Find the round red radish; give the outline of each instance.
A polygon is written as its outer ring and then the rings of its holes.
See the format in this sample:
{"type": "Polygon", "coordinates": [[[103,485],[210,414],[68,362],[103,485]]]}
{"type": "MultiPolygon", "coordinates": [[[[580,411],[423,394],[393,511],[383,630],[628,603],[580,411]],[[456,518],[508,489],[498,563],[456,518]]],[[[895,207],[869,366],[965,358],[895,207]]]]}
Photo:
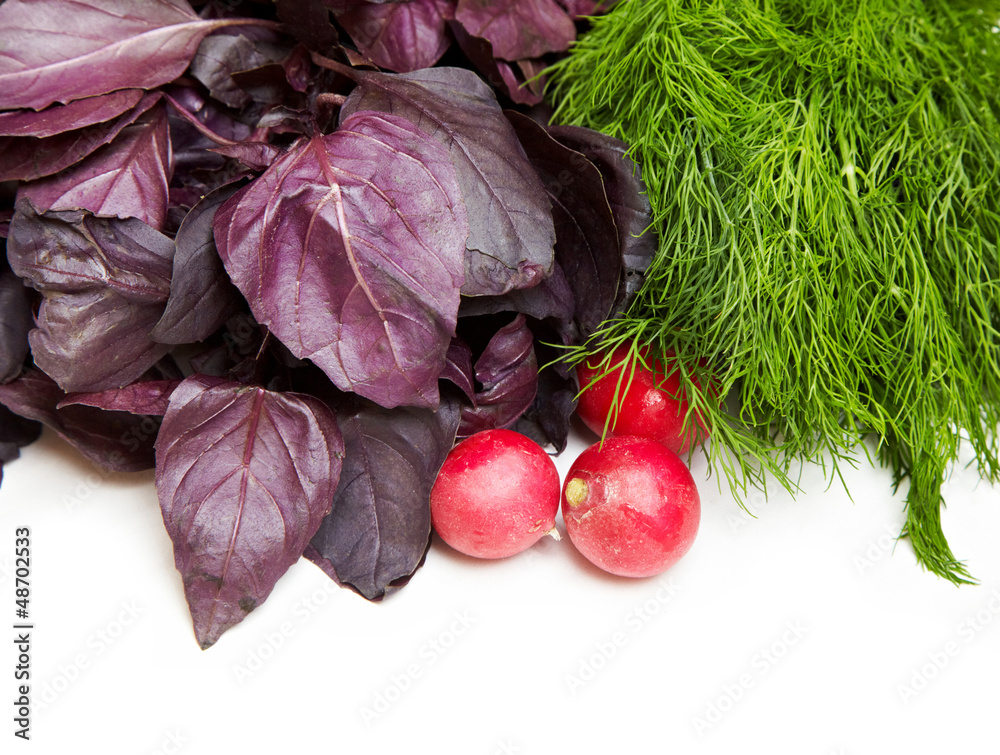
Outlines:
{"type": "Polygon", "coordinates": [[[647,360],[652,369],[648,369],[636,360],[633,371],[628,346],[615,348],[610,361],[611,370],[605,373],[600,364],[602,357],[591,357],[579,365],[577,373],[582,390],[576,412],[586,426],[603,437],[616,436],[639,436],[659,441],[678,454],[686,453],[694,444],[707,438],[708,431],[698,415],[692,415],[693,424],[685,430],[685,421],[690,405],[682,396],[681,378],[673,360],[673,353],[669,353],[667,366],[657,360],[647,360]],[[618,408],[614,409],[617,394],[618,408]]]}
{"type": "Polygon", "coordinates": [[[692,547],[700,521],[700,498],[694,481],[686,465],[676,454],[658,441],[622,435],[596,443],[581,453],[570,467],[563,487],[562,512],[570,540],[587,559],[605,571],[624,577],[647,577],[661,573],[673,565],[692,547]]]}
{"type": "Polygon", "coordinates": [[[507,557],[522,552],[554,529],[560,501],[560,480],[555,464],[542,447],[522,434],[507,429],[496,429],[476,433],[457,444],[447,457],[432,488],[430,499],[432,525],[443,540],[458,551],[474,557],[494,559],[507,557]]]}

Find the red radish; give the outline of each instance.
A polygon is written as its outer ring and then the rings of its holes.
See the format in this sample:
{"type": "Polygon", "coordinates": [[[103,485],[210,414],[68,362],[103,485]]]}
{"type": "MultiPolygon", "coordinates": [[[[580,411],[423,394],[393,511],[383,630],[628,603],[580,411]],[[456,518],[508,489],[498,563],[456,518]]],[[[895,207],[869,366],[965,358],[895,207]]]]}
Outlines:
{"type": "Polygon", "coordinates": [[[700,498],[690,471],[678,456],[658,441],[621,435],[596,443],[579,455],[569,469],[563,489],[562,512],[570,540],[587,559],[605,571],[624,577],[646,577],[662,573],[678,561],[692,547],[700,521],[700,498]]]}
{"type": "Polygon", "coordinates": [[[522,434],[507,429],[495,429],[477,433],[458,443],[447,457],[432,488],[430,502],[433,527],[445,542],[460,552],[479,558],[503,558],[522,552],[547,534],[555,534],[555,518],[560,504],[560,480],[555,464],[542,447],[522,434]]]}
{"type": "MultiPolygon", "coordinates": [[[[612,369],[602,376],[601,358],[595,356],[584,361],[576,370],[582,390],[576,412],[586,426],[603,437],[614,436],[639,436],[659,441],[678,454],[686,453],[694,444],[707,438],[708,430],[696,414],[692,416],[693,424],[685,431],[685,419],[690,405],[682,396],[681,378],[674,362],[670,361],[665,365],[657,360],[648,360],[652,370],[637,362],[631,368],[628,345],[615,348],[610,361],[612,369]],[[614,410],[617,393],[618,407],[614,410]]],[[[672,361],[674,356],[671,351],[667,356],[672,361]]]]}

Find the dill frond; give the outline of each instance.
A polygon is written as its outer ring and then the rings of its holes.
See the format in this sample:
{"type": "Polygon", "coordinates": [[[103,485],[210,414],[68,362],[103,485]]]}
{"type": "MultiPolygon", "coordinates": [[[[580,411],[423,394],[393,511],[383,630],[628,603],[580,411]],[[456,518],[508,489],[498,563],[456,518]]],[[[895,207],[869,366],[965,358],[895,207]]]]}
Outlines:
{"type": "Polygon", "coordinates": [[[709,360],[717,386],[737,401],[719,407],[690,382],[685,386],[714,429],[708,456],[737,493],[772,476],[791,489],[792,463],[853,461],[874,439],[879,462],[891,470],[896,484],[908,483],[906,532],[923,567],[959,584],[972,578],[949,549],[940,525],[941,484],[963,441],[973,450],[980,475],[993,484],[1000,476],[1000,66],[999,1],[968,3],[926,0],[621,0],[582,34],[567,56],[547,71],[555,122],[587,126],[622,138],[644,173],[660,245],[641,292],[627,314],[606,323],[574,358],[620,343],[641,342],[662,353],[672,349],[688,364],[709,360]]]}

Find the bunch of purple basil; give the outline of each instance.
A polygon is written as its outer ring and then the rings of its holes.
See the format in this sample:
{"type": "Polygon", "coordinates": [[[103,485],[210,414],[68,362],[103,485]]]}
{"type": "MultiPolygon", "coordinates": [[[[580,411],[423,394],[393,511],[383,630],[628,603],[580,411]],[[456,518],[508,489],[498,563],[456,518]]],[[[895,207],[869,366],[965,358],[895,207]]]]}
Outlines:
{"type": "Polygon", "coordinates": [[[590,130],[549,125],[538,74],[568,46],[596,8],[592,0],[416,0],[401,3],[328,0],[189,4],[181,0],[5,0],[0,15],[0,233],[7,247],[0,269],[0,463],[9,462],[47,426],[104,470],[155,470],[157,494],[200,644],[205,649],[264,601],[282,574],[304,554],[334,579],[374,601],[406,582],[423,561],[430,542],[429,489],[455,439],[492,427],[512,427],[559,452],[565,447],[578,386],[559,356],[626,305],[654,248],[642,181],[622,142],[590,130]]]}

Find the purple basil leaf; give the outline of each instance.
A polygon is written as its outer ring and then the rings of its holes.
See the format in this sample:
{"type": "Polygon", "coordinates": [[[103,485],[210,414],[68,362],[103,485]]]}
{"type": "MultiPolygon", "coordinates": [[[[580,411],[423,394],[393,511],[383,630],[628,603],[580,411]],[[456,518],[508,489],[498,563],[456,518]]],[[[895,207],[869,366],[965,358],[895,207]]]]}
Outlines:
{"type": "Polygon", "coordinates": [[[234,144],[211,147],[210,151],[237,161],[253,172],[262,172],[272,165],[285,151],[283,147],[264,141],[250,138],[234,144]]]}
{"type": "Polygon", "coordinates": [[[556,454],[562,453],[567,446],[572,418],[577,406],[576,394],[579,390],[578,385],[573,378],[562,376],[551,370],[543,370],[539,373],[537,397],[530,407],[518,418],[512,428],[530,438],[543,447],[551,444],[556,454]]]}
{"type": "Polygon", "coordinates": [[[340,474],[344,446],[333,414],[321,401],[301,394],[279,393],[196,375],[185,380],[173,393],[156,442],[156,487],[165,526],[174,546],[176,568],[181,574],[199,645],[205,650],[266,599],[279,578],[300,558],[330,507],[340,474]]]}
{"type": "Polygon", "coordinates": [[[28,200],[20,199],[11,225],[7,248],[11,268],[44,296],[29,340],[35,362],[66,391],[97,391],[125,385],[135,380],[167,353],[170,347],[153,341],[148,333],[160,318],[168,296],[174,242],[139,220],[100,219],[82,211],[38,213],[28,200]]]}
{"type": "Polygon", "coordinates": [[[556,256],[573,291],[576,304],[575,316],[584,334],[592,334],[610,314],[618,291],[622,268],[618,231],[605,193],[602,174],[583,154],[567,148],[550,136],[540,124],[516,111],[507,111],[507,115],[513,125],[533,165],[541,178],[551,199],[556,230],[556,256]]]}
{"type": "Polygon", "coordinates": [[[157,92],[145,94],[134,107],[115,119],[41,138],[26,136],[0,137],[0,181],[12,180],[29,181],[55,174],[75,164],[115,138],[122,130],[132,124],[159,101],[161,95],[157,92]]]}
{"type": "Polygon", "coordinates": [[[622,312],[631,302],[644,280],[644,275],[657,248],[657,238],[652,226],[652,212],[639,167],[629,156],[627,145],[620,140],[590,128],[571,126],[549,126],[549,133],[566,146],[583,154],[596,166],[603,176],[605,188],[618,231],[624,271],[625,275],[612,313],[622,312]]]}
{"type": "Polygon", "coordinates": [[[23,110],[0,112],[0,136],[27,136],[43,138],[111,120],[132,109],[143,98],[143,91],[139,89],[124,89],[106,94],[74,101],[66,105],[54,105],[40,112],[29,110],[23,110]]]}
{"type": "Polygon", "coordinates": [[[233,145],[224,145],[211,148],[212,152],[235,159],[253,171],[264,171],[279,158],[283,151],[281,147],[260,141],[247,140],[233,145]]]}
{"type": "Polygon", "coordinates": [[[172,81],[184,72],[204,36],[224,26],[268,23],[249,19],[200,20],[185,0],[145,0],[141,4],[130,0],[6,0],[0,7],[0,48],[6,52],[0,59],[0,102],[5,109],[29,108],[39,110],[57,102],[64,103],[128,88],[150,89],[172,81]]]}
{"type": "Polygon", "coordinates": [[[8,268],[5,257],[0,262],[0,383],[6,383],[19,375],[29,350],[28,334],[34,325],[29,291],[22,280],[8,268]]]}
{"type": "Polygon", "coordinates": [[[161,103],[145,113],[134,123],[124,128],[112,142],[102,147],[74,166],[57,174],[23,185],[19,191],[19,197],[27,197],[39,211],[86,210],[101,217],[136,218],[157,229],[162,229],[166,216],[171,153],[166,108],[161,103]]]}
{"type": "Polygon", "coordinates": [[[458,423],[458,409],[444,404],[438,411],[404,407],[387,409],[359,400],[351,412],[338,409],[338,422],[345,441],[345,459],[332,509],[313,538],[306,555],[343,584],[349,585],[370,600],[379,600],[393,586],[410,577],[422,561],[428,547],[431,529],[429,499],[432,484],[454,442],[458,423]]]}
{"type": "Polygon", "coordinates": [[[574,294],[558,261],[554,264],[552,274],[537,285],[526,289],[517,289],[499,296],[464,297],[459,312],[460,317],[476,316],[504,312],[518,312],[539,320],[550,318],[561,320],[569,320],[573,318],[575,309],[574,294]]]}
{"type": "Polygon", "coordinates": [[[153,445],[159,425],[157,418],[116,411],[106,411],[95,407],[75,405],[57,408],[66,395],[51,378],[36,369],[28,369],[17,379],[0,387],[0,402],[17,415],[46,425],[74,447],[86,458],[104,469],[117,472],[129,472],[146,470],[154,466],[153,445]]]}
{"type": "Polygon", "coordinates": [[[269,104],[304,107],[307,99],[301,95],[307,88],[311,71],[311,60],[307,49],[303,46],[299,45],[284,55],[281,59],[263,63],[259,66],[232,74],[233,82],[258,102],[269,104]]]}
{"type": "Polygon", "coordinates": [[[475,378],[481,388],[476,392],[475,407],[462,406],[459,435],[465,437],[484,430],[506,427],[514,423],[533,402],[537,393],[538,365],[534,350],[533,335],[524,316],[519,314],[514,321],[500,329],[490,340],[486,348],[475,363],[475,378]]]}
{"type": "Polygon", "coordinates": [[[502,294],[509,290],[536,285],[552,271],[555,234],[548,198],[490,87],[472,71],[448,67],[435,68],[404,74],[391,74],[339,67],[359,83],[341,109],[342,118],[358,110],[377,110],[405,117],[446,146],[457,171],[459,183],[468,213],[469,226],[463,295],[502,294]]]}
{"type": "Polygon", "coordinates": [[[544,102],[544,77],[537,79],[533,78],[542,71],[545,66],[536,59],[524,59],[513,64],[500,60],[496,61],[497,70],[503,83],[508,96],[516,103],[532,106],[544,102]]]}
{"type": "Polygon", "coordinates": [[[566,11],[572,18],[577,19],[589,16],[594,16],[608,11],[618,0],[556,0],[566,11]]]}
{"type": "Polygon", "coordinates": [[[317,132],[315,113],[311,110],[307,109],[287,107],[282,105],[274,105],[268,107],[261,115],[256,124],[258,132],[266,132],[273,135],[312,136],[317,132]]]}
{"type": "Polygon", "coordinates": [[[526,104],[535,105],[542,103],[544,99],[544,90],[547,79],[544,74],[547,64],[544,59],[532,58],[519,60],[514,63],[506,64],[507,73],[504,66],[500,67],[501,73],[509,89],[516,87],[518,94],[514,99],[526,104]]]}
{"type": "Polygon", "coordinates": [[[253,131],[251,126],[239,119],[245,115],[224,108],[210,98],[204,96],[199,86],[175,84],[164,90],[169,106],[169,124],[174,162],[179,166],[202,167],[205,163],[204,150],[223,145],[230,145],[252,137],[253,131]]]}
{"type": "Polygon", "coordinates": [[[204,38],[191,62],[190,74],[207,88],[211,97],[232,108],[244,108],[253,100],[248,93],[239,87],[233,79],[233,74],[279,61],[288,56],[288,49],[278,45],[279,38],[273,31],[260,29],[248,29],[243,33],[229,33],[229,29],[204,38]]]}
{"type": "Polygon", "coordinates": [[[449,381],[460,389],[474,407],[476,400],[476,392],[474,375],[472,350],[465,341],[456,336],[452,341],[448,350],[445,369],[442,371],[441,378],[449,381]]]}
{"type": "Polygon", "coordinates": [[[233,114],[216,105],[215,101],[205,97],[192,86],[172,86],[169,90],[169,124],[173,169],[169,192],[168,216],[165,231],[170,234],[175,233],[191,209],[205,196],[217,188],[247,175],[250,170],[235,160],[227,160],[225,155],[215,149],[236,148],[252,135],[252,128],[234,118],[233,114]]]}
{"type": "Polygon", "coordinates": [[[457,318],[467,224],[455,174],[446,150],[401,117],[362,111],[345,120],[336,132],[304,141],[219,208],[215,222],[215,239],[227,271],[250,305],[255,316],[297,357],[313,361],[342,390],[356,392],[387,407],[403,404],[435,407],[439,398],[437,383],[457,318]]]}
{"type": "Polygon", "coordinates": [[[313,70],[312,66],[311,55],[307,47],[302,44],[298,44],[285,56],[276,63],[283,69],[287,83],[295,92],[306,93],[312,81],[313,70]]]}
{"type": "Polygon", "coordinates": [[[454,17],[471,35],[487,39],[492,45],[495,57],[509,61],[541,57],[547,53],[565,51],[576,38],[575,25],[560,5],[553,0],[458,0],[454,17]]]}
{"type": "Polygon", "coordinates": [[[530,323],[534,334],[537,359],[544,366],[539,370],[537,395],[531,405],[518,419],[513,428],[531,438],[543,446],[552,445],[557,453],[562,453],[567,445],[573,415],[576,409],[579,387],[575,370],[567,368],[559,359],[566,353],[554,344],[579,345],[584,341],[572,323],[549,320],[544,322],[536,321],[530,323]]]}
{"type": "Polygon", "coordinates": [[[150,334],[155,341],[171,344],[187,344],[203,341],[225,324],[241,308],[242,298],[225,271],[215,245],[213,233],[213,223],[217,209],[240,188],[238,184],[227,184],[204,197],[186,216],[175,237],[176,251],[174,255],[169,295],[163,315],[150,334]]]}
{"type": "Polygon", "coordinates": [[[361,51],[380,67],[397,72],[408,72],[430,67],[439,61],[450,45],[451,39],[447,27],[447,19],[453,12],[453,3],[448,0],[410,0],[406,2],[379,3],[363,2],[354,3],[347,12],[338,15],[337,19],[361,51]]]}
{"type": "Polygon", "coordinates": [[[456,41],[465,56],[479,72],[493,87],[502,92],[516,104],[535,105],[543,101],[543,92],[544,80],[524,86],[525,78],[519,77],[509,62],[495,58],[491,44],[488,40],[469,34],[462,25],[455,21],[450,21],[449,26],[456,41]]]}
{"type": "Polygon", "coordinates": [[[150,380],[138,381],[122,387],[99,392],[81,393],[69,393],[56,407],[60,409],[72,405],[82,405],[95,407],[110,411],[122,411],[134,414],[150,416],[161,416],[165,414],[171,393],[181,383],[179,378],[169,380],[150,380]]]}
{"type": "Polygon", "coordinates": [[[0,482],[2,482],[3,465],[19,457],[20,449],[32,443],[40,436],[42,426],[39,422],[22,417],[9,410],[4,404],[0,403],[0,482]]]}

